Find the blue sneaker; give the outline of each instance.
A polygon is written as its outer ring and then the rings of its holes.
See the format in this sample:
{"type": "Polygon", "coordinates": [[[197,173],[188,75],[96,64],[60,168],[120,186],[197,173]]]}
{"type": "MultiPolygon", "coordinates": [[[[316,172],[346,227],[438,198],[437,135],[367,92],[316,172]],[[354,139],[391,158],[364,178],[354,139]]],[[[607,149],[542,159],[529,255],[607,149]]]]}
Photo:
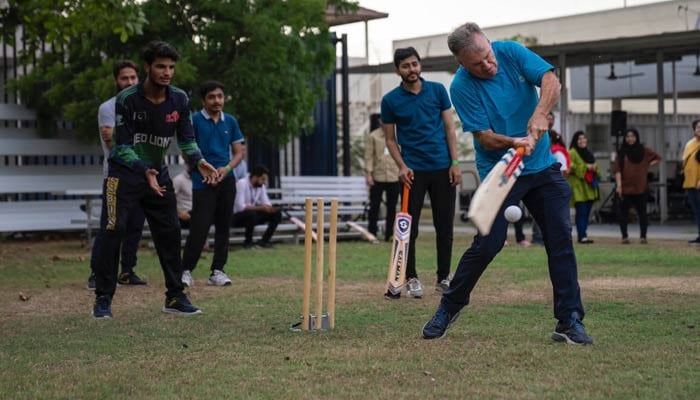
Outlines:
{"type": "Polygon", "coordinates": [[[169,298],[166,298],[165,304],[162,310],[165,313],[178,314],[191,315],[202,314],[201,310],[192,304],[184,293],[183,293],[178,296],[169,298]]]}
{"type": "Polygon", "coordinates": [[[593,344],[593,339],[586,333],[585,328],[579,317],[578,313],[574,312],[568,321],[558,321],[554,332],[551,337],[554,341],[580,345],[593,344]]]}
{"type": "Polygon", "coordinates": [[[96,298],[95,304],[93,308],[92,314],[93,318],[98,319],[112,319],[111,304],[111,297],[107,295],[103,295],[96,298]]]}
{"type": "Polygon", "coordinates": [[[448,312],[442,304],[440,304],[435,314],[430,321],[429,321],[423,326],[422,333],[423,338],[429,340],[442,338],[446,333],[447,328],[457,319],[460,313],[458,311],[456,314],[452,315],[448,312]]]}

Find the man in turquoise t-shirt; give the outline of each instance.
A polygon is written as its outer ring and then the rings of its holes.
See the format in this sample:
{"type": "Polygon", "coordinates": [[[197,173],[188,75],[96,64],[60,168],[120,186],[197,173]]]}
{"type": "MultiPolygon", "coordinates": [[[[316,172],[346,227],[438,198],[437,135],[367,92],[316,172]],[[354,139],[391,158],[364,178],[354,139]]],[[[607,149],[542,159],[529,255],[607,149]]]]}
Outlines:
{"type": "Polygon", "coordinates": [[[521,147],[525,149],[524,170],[505,200],[488,236],[477,235],[471,246],[462,256],[449,289],[443,293],[441,303],[432,319],[423,328],[423,337],[428,340],[442,337],[451,323],[457,318],[462,308],[469,303],[470,294],[485,269],[503,246],[507,231],[507,222],[503,214],[505,206],[518,203],[522,200],[541,228],[548,257],[550,278],[553,286],[554,300],[554,317],[558,320],[552,340],[574,344],[592,344],[592,339],[586,334],[582,321],[584,313],[577,276],[577,266],[572,242],[569,209],[571,190],[549,148],[548,125],[546,117],[558,100],[561,86],[552,66],[534,53],[515,42],[490,42],[475,23],[466,23],[448,36],[448,46],[460,65],[450,87],[451,97],[465,130],[473,133],[478,173],[483,179],[508,148],[521,147]],[[536,86],[542,88],[538,97],[536,86]]]}
{"type": "MultiPolygon", "coordinates": [[[[415,265],[415,241],[418,235],[418,226],[426,192],[429,194],[436,237],[437,257],[436,290],[442,291],[448,288],[452,249],[456,186],[461,183],[461,174],[458,160],[456,138],[450,102],[446,89],[439,83],[427,81],[420,77],[421,69],[420,57],[413,47],[396,49],[394,56],[395,71],[401,78],[401,84],[384,96],[381,105],[381,117],[386,140],[386,146],[390,154],[399,167],[399,179],[410,188],[408,212],[412,217],[412,223],[406,271],[408,296],[418,298],[423,297],[423,287],[418,277],[415,265]]],[[[401,296],[388,293],[384,296],[393,300],[401,296]]]]}

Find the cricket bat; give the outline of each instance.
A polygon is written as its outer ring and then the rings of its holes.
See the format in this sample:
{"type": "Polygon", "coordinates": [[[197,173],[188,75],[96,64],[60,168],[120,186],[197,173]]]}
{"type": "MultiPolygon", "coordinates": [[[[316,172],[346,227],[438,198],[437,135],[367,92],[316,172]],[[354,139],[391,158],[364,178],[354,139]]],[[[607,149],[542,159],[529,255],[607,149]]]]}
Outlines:
{"type": "Polygon", "coordinates": [[[411,230],[412,218],[408,211],[409,187],[404,184],[403,189],[401,212],[396,215],[394,227],[394,236],[388,272],[386,291],[393,295],[400,295],[405,284],[406,268],[411,230]]]}
{"type": "MultiPolygon", "coordinates": [[[[284,212],[290,221],[291,222],[298,227],[304,232],[306,231],[306,225],[304,222],[290,214],[287,209],[283,209],[284,212]]],[[[316,232],[311,228],[312,241],[316,241],[318,240],[316,232]]]]}
{"type": "Polygon", "coordinates": [[[489,173],[475,192],[469,206],[468,217],[476,227],[481,235],[485,236],[489,234],[498,212],[501,208],[504,201],[511,189],[522,172],[524,165],[522,161],[522,157],[524,153],[524,147],[518,147],[517,150],[512,148],[507,151],[489,173]]]}
{"type": "Polygon", "coordinates": [[[360,225],[353,221],[346,221],[346,225],[350,228],[360,233],[365,239],[373,244],[377,244],[380,242],[379,241],[376,237],[376,236],[371,233],[366,229],[360,225]]]}

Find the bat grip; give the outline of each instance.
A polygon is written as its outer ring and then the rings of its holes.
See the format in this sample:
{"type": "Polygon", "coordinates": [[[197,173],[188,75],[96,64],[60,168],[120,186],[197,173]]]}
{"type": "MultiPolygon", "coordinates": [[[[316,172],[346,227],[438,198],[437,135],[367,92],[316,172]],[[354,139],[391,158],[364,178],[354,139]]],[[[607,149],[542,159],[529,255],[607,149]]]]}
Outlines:
{"type": "Polygon", "coordinates": [[[402,204],[401,208],[401,212],[403,213],[407,213],[408,209],[409,188],[408,185],[404,184],[403,185],[402,204]]]}
{"type": "Polygon", "coordinates": [[[511,160],[507,166],[504,174],[507,178],[511,177],[520,163],[524,154],[525,149],[521,145],[516,149],[514,157],[511,160]]]}

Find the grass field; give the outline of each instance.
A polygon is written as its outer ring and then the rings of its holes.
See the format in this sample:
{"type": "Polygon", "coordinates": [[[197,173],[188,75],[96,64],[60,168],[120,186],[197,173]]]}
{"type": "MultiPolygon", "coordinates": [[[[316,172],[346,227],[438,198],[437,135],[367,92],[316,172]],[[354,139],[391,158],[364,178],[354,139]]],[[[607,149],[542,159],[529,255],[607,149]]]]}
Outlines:
{"type": "MultiPolygon", "coordinates": [[[[648,245],[620,246],[616,240],[597,239],[595,245],[577,247],[582,294],[587,313],[586,327],[596,344],[584,347],[553,343],[549,338],[556,321],[552,318],[551,291],[543,248],[506,247],[487,270],[472,296],[472,302],[442,340],[422,341],[419,331],[435,310],[440,298],[433,290],[434,265],[434,236],[422,233],[417,247],[418,270],[427,288],[426,298],[388,301],[381,298],[390,246],[353,242],[339,242],[336,329],[330,332],[293,333],[287,328],[300,317],[303,245],[278,245],[274,250],[231,251],[227,270],[234,281],[233,287],[217,288],[205,286],[210,253],[195,272],[196,285],[188,291],[193,302],[205,311],[201,316],[185,317],[162,314],[163,280],[153,250],[141,249],[137,272],[149,281],[149,287],[119,287],[113,304],[114,320],[96,321],[89,316],[95,295],[85,289],[89,253],[78,241],[0,242],[0,398],[7,399],[174,399],[302,399],[473,398],[488,399],[700,399],[700,250],[679,242],[654,241],[648,245]]],[[[462,234],[455,238],[454,265],[470,239],[462,234]]]]}

